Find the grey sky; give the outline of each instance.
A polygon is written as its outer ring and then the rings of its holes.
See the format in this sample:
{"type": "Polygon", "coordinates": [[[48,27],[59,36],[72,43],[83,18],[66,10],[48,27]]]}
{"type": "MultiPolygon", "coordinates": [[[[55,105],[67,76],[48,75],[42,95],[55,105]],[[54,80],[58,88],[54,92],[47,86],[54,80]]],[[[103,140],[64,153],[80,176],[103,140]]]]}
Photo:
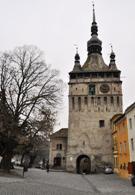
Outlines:
{"type": "MultiPolygon", "coordinates": [[[[13,49],[14,47],[26,44],[37,45],[45,54],[46,62],[52,65],[52,67],[60,70],[62,79],[66,82],[68,82],[68,73],[72,70],[74,63],[74,57],[75,51],[74,44],[78,44],[82,65],[87,57],[86,44],[90,37],[90,30],[92,18],[92,4],[90,0],[0,0],[0,51],[13,49]]],[[[99,30],[99,37],[103,43],[103,56],[106,63],[109,64],[110,43],[112,43],[116,57],[117,66],[122,72],[124,103],[124,109],[129,105],[135,101],[135,45],[134,41],[135,33],[135,25],[134,21],[135,17],[135,0],[95,0],[96,18],[99,30]]],[[[59,117],[60,125],[56,128],[67,127],[68,121],[68,113],[67,106],[68,108],[67,92],[65,92],[64,104],[59,117]]]]}

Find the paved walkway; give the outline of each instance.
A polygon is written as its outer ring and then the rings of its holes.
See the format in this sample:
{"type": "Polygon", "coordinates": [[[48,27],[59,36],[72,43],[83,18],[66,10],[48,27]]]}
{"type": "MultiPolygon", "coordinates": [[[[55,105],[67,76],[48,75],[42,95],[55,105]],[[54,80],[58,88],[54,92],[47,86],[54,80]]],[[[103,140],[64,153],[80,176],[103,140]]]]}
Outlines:
{"type": "Polygon", "coordinates": [[[47,174],[45,170],[35,169],[31,169],[25,174],[25,178],[21,177],[22,172],[21,168],[18,172],[21,175],[16,177],[14,176],[9,176],[11,177],[3,176],[5,177],[0,176],[0,195],[135,195],[135,187],[132,187],[130,181],[121,179],[114,174],[110,175],[99,174],[91,175],[82,175],[60,172],[51,172],[47,174]]]}

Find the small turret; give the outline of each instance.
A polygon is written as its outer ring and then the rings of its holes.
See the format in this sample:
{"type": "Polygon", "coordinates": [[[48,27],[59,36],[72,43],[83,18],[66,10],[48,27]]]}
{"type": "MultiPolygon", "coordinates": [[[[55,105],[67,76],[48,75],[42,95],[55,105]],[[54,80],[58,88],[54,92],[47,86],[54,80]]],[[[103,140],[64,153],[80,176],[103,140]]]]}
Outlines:
{"type": "Polygon", "coordinates": [[[80,59],[80,57],[78,53],[78,47],[76,47],[76,53],[74,59],[75,59],[74,64],[73,72],[74,70],[74,72],[79,71],[81,70],[80,59]]]}
{"type": "Polygon", "coordinates": [[[117,70],[117,67],[115,61],[115,53],[114,53],[112,45],[111,44],[111,49],[110,60],[109,69],[112,70],[117,70]]]}

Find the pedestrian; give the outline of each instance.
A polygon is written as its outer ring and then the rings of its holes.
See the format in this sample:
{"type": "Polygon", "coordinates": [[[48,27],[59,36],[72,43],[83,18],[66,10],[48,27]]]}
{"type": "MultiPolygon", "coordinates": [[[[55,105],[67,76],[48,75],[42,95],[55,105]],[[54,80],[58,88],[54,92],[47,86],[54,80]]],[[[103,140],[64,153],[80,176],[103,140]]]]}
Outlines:
{"type": "Polygon", "coordinates": [[[46,170],[48,174],[49,172],[49,161],[47,161],[46,166],[46,170]]]}
{"type": "Polygon", "coordinates": [[[25,160],[23,164],[23,176],[24,178],[24,173],[28,171],[28,162],[25,160]]]}
{"type": "Polygon", "coordinates": [[[132,185],[133,186],[135,186],[135,167],[133,167],[133,171],[131,179],[132,185]]]}
{"type": "Polygon", "coordinates": [[[42,163],[42,169],[45,169],[45,158],[43,158],[42,163]]]}

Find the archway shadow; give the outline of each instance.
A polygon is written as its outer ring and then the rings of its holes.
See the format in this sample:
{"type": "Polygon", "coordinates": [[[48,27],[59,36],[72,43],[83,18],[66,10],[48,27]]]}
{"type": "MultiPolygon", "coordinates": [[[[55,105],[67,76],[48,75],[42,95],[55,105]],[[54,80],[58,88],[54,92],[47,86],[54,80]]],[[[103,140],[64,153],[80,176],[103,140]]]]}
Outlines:
{"type": "Polygon", "coordinates": [[[78,157],[76,161],[76,172],[79,174],[84,174],[82,173],[86,174],[89,174],[91,171],[91,163],[90,158],[86,155],[82,155],[78,156],[78,157]]]}

